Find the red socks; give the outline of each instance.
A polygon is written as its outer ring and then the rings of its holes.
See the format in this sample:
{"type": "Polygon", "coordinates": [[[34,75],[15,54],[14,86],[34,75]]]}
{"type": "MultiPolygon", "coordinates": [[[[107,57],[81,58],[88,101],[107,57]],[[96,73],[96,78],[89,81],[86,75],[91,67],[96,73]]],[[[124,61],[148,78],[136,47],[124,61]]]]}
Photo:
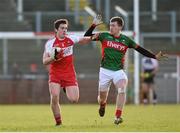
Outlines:
{"type": "Polygon", "coordinates": [[[115,115],[117,118],[120,118],[122,113],[122,110],[117,109],[115,115]]]}
{"type": "Polygon", "coordinates": [[[101,107],[105,108],[106,104],[106,102],[104,103],[101,102],[100,105],[101,107]]]}
{"type": "Polygon", "coordinates": [[[55,116],[56,125],[60,125],[62,123],[60,114],[55,116]]]}

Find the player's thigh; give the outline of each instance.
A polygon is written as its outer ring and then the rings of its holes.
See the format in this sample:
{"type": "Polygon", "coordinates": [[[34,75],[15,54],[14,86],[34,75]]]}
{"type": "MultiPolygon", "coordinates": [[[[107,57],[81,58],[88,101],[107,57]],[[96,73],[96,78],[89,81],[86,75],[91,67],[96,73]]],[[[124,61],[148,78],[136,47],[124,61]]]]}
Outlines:
{"type": "Polygon", "coordinates": [[[49,91],[51,96],[58,96],[59,98],[60,90],[60,84],[58,83],[53,82],[49,82],[49,91]]]}
{"type": "Polygon", "coordinates": [[[79,98],[79,87],[77,86],[67,86],[66,89],[66,94],[69,100],[77,102],[79,98]]]}
{"type": "Polygon", "coordinates": [[[155,86],[154,88],[154,83],[153,82],[149,84],[149,88],[150,90],[154,90],[155,86]]]}
{"type": "Polygon", "coordinates": [[[120,88],[125,89],[127,85],[128,81],[128,79],[126,73],[122,70],[118,70],[120,71],[115,72],[113,76],[113,82],[116,88],[120,88]]]}
{"type": "Polygon", "coordinates": [[[108,92],[112,81],[112,76],[111,78],[112,72],[106,69],[100,68],[99,77],[99,90],[97,91],[102,92],[108,92]]]}
{"type": "Polygon", "coordinates": [[[142,85],[142,91],[144,92],[148,92],[149,90],[149,84],[145,82],[143,82],[142,85]]]}

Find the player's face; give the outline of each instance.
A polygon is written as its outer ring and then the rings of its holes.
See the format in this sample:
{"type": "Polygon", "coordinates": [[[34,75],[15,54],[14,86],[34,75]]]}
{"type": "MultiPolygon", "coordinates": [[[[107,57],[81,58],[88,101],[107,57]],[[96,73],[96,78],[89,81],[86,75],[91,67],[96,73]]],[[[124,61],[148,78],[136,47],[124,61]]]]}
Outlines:
{"type": "Polygon", "coordinates": [[[67,30],[68,28],[67,24],[60,24],[58,30],[57,31],[57,35],[61,38],[62,38],[67,34],[67,30]]]}
{"type": "Polygon", "coordinates": [[[119,35],[120,32],[122,28],[123,27],[119,26],[117,22],[110,22],[110,32],[111,34],[116,36],[119,35]]]}

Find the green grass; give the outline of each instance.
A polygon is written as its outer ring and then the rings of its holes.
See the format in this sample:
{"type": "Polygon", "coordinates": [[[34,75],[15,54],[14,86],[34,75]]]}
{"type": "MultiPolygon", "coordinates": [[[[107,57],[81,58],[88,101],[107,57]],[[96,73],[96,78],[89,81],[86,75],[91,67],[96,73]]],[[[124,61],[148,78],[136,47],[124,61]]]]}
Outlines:
{"type": "Polygon", "coordinates": [[[180,131],[180,105],[161,105],[151,106],[153,105],[144,106],[126,105],[124,109],[124,115],[123,113],[124,122],[120,125],[113,125],[114,113],[114,105],[108,105],[107,107],[105,116],[101,119],[98,115],[98,105],[87,105],[77,104],[75,105],[69,104],[67,105],[62,105],[61,109],[63,118],[63,125],[59,127],[54,126],[54,122],[52,114],[49,105],[0,105],[0,131],[52,131],[56,132],[65,131],[107,131],[115,131],[113,132],[127,131],[180,131]]]}

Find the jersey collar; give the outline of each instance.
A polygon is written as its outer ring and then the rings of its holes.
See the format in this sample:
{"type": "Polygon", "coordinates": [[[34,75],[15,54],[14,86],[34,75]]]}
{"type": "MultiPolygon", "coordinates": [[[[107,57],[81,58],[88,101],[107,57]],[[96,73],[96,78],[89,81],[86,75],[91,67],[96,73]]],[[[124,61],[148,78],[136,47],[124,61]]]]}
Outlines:
{"type": "Polygon", "coordinates": [[[113,37],[117,39],[121,37],[121,33],[119,36],[115,36],[111,34],[113,37]]]}
{"type": "Polygon", "coordinates": [[[66,35],[64,38],[65,39],[59,39],[55,34],[56,41],[60,42],[65,40],[66,39],[66,35]]]}

